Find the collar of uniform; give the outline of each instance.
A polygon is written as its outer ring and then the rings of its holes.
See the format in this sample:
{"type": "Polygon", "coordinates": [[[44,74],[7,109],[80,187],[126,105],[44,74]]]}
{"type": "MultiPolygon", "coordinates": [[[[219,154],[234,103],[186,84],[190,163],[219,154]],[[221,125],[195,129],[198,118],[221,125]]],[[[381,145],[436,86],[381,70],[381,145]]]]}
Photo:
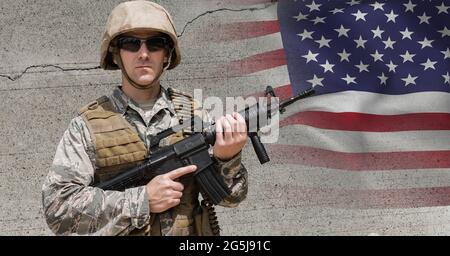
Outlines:
{"type": "MultiPolygon", "coordinates": [[[[117,111],[123,115],[126,111],[128,107],[132,106],[136,106],[136,103],[122,91],[121,86],[119,86],[114,89],[111,98],[115,106],[117,111]]],[[[155,110],[154,108],[155,113],[156,113],[163,109],[167,109],[168,110],[174,115],[176,114],[174,107],[172,103],[169,98],[167,90],[161,86],[161,91],[159,96],[155,103],[155,110]]]]}

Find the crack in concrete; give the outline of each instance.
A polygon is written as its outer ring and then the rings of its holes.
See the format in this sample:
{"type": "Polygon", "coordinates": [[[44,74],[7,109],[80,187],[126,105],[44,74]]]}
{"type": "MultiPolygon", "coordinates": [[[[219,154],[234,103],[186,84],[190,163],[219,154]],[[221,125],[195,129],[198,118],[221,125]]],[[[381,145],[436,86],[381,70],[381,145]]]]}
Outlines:
{"type": "Polygon", "coordinates": [[[118,83],[92,83],[88,82],[87,84],[76,84],[72,85],[52,86],[48,86],[34,87],[16,88],[12,88],[0,89],[0,92],[6,91],[10,92],[15,91],[34,90],[52,89],[69,88],[79,88],[83,87],[100,86],[120,86],[120,84],[118,83]]]}
{"type": "MultiPolygon", "coordinates": [[[[2,77],[6,78],[11,81],[15,81],[19,79],[31,69],[40,68],[45,68],[52,67],[58,69],[62,71],[83,71],[100,69],[100,66],[83,68],[64,68],[54,64],[44,64],[40,65],[34,65],[26,67],[24,71],[23,71],[19,74],[15,76],[8,75],[4,74],[0,74],[0,77],[2,77]]],[[[40,73],[45,73],[45,71],[41,72],[37,72],[40,73]]]]}
{"type": "Polygon", "coordinates": [[[225,11],[237,12],[246,11],[256,11],[266,9],[272,6],[278,2],[278,0],[272,0],[270,4],[265,4],[265,6],[263,7],[253,7],[240,9],[222,8],[214,10],[207,11],[199,15],[193,19],[187,22],[184,26],[181,33],[178,35],[177,36],[181,38],[186,31],[186,28],[193,23],[198,19],[206,15],[218,12],[225,11]]]}
{"type": "MultiPolygon", "coordinates": [[[[95,70],[100,69],[100,66],[91,67],[83,68],[64,68],[54,64],[44,64],[40,65],[32,65],[27,67],[19,74],[14,76],[5,74],[0,74],[0,76],[14,82],[19,79],[24,75],[31,69],[40,68],[45,68],[52,67],[60,70],[64,72],[67,71],[82,71],[95,70]]],[[[193,19],[187,22],[184,26],[181,33],[176,36],[182,37],[186,31],[187,27],[189,26],[197,20],[206,15],[218,12],[227,11],[235,12],[250,11],[252,12],[255,11],[266,9],[277,3],[278,0],[272,0],[270,4],[266,4],[262,7],[253,7],[240,9],[222,8],[214,10],[207,11],[199,15],[193,19]]],[[[46,73],[44,71],[36,73],[46,73]]]]}

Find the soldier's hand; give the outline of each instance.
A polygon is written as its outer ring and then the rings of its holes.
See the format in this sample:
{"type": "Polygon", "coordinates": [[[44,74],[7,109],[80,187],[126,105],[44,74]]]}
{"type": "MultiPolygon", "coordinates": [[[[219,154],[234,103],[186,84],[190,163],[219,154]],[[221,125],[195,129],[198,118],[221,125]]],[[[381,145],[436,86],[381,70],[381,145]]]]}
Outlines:
{"type": "Polygon", "coordinates": [[[244,118],[238,113],[235,112],[231,115],[227,114],[216,121],[216,140],[213,149],[214,156],[220,160],[226,161],[230,159],[234,156],[240,152],[245,145],[248,139],[246,125],[244,118]]]}
{"type": "Polygon", "coordinates": [[[198,168],[194,165],[189,165],[191,166],[182,167],[165,174],[159,175],[154,178],[146,185],[146,189],[148,196],[149,200],[150,212],[154,213],[158,213],[162,212],[179,204],[182,196],[182,192],[184,188],[182,183],[174,181],[178,178],[189,173],[193,172],[198,168]]]}

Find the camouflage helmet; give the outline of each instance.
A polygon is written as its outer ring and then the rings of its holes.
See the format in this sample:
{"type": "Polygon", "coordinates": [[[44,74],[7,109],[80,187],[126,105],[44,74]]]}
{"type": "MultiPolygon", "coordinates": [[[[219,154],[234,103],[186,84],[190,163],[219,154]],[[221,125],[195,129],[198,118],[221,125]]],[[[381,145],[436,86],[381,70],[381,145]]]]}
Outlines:
{"type": "Polygon", "coordinates": [[[161,6],[152,2],[141,0],[136,1],[123,2],[114,8],[108,18],[105,32],[103,36],[101,47],[101,57],[100,66],[106,70],[115,70],[120,68],[113,61],[113,51],[111,44],[118,36],[124,33],[131,32],[138,30],[146,30],[160,32],[170,37],[173,43],[173,50],[171,55],[170,66],[166,69],[171,69],[177,66],[180,62],[181,56],[174,24],[170,14],[161,6]]]}

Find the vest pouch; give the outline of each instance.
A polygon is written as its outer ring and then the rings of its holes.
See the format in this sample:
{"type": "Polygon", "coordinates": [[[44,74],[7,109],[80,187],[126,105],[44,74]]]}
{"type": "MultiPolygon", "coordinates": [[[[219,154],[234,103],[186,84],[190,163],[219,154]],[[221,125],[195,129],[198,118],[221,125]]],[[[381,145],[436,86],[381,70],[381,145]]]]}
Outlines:
{"type": "Polygon", "coordinates": [[[169,235],[176,236],[186,236],[195,235],[194,232],[194,220],[191,216],[180,214],[178,214],[175,218],[173,225],[169,234],[169,235]]]}

